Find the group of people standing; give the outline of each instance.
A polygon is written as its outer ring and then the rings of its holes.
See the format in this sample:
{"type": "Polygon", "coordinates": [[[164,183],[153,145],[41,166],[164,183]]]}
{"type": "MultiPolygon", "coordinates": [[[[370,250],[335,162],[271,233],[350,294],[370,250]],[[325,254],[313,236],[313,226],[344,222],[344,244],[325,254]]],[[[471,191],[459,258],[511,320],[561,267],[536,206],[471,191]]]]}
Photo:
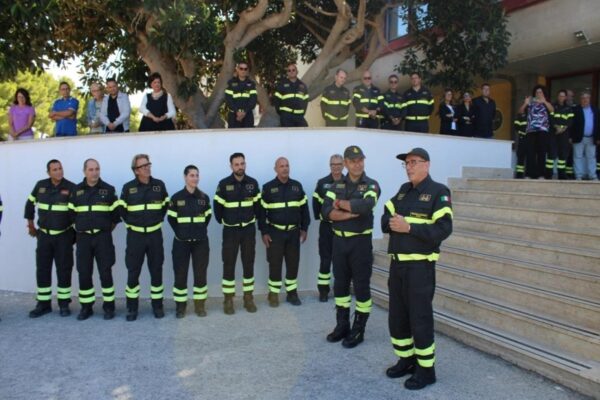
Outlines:
{"type": "Polygon", "coordinates": [[[549,101],[545,86],[537,85],[532,89],[532,95],[525,98],[515,122],[515,128],[518,138],[515,178],[552,179],[556,167],[558,179],[598,180],[600,172],[600,151],[600,111],[591,104],[591,92],[582,90],[579,104],[575,105],[573,101],[574,93],[569,90],[560,89],[554,104],[549,101]]]}
{"type": "MultiPolygon", "coordinates": [[[[86,320],[92,316],[96,295],[92,280],[94,260],[100,276],[104,320],[115,318],[115,289],[111,270],[116,260],[112,232],[119,222],[124,222],[127,229],[125,262],[128,272],[125,292],[128,322],[137,320],[140,292],[139,276],[145,259],[151,276],[150,295],[154,318],[164,318],[162,267],[164,259],[162,225],[165,214],[175,234],[172,247],[174,277],[173,295],[177,318],[185,317],[188,298],[193,297],[195,314],[202,317],[207,315],[205,303],[208,296],[207,277],[209,246],[207,228],[212,216],[223,226],[222,242],[224,313],[235,314],[233,300],[236,291],[235,266],[240,249],[243,269],[243,306],[250,314],[257,311],[253,296],[256,223],[266,248],[269,272],[267,301],[270,307],[279,307],[279,292],[285,287],[287,302],[295,306],[302,305],[297,292],[300,246],[306,239],[310,220],[307,197],[301,183],[291,178],[288,159],[280,156],[274,163],[275,178],[259,188],[258,182],[246,174],[246,162],[243,153],[234,153],[229,157],[232,174],[219,181],[211,208],[209,196],[199,189],[199,170],[193,165],[186,166],[183,173],[185,187],[169,198],[164,182],[151,176],[152,164],[148,155],[138,154],[132,158],[131,168],[135,178],[124,185],[118,198],[114,187],[101,179],[99,161],[89,158],[83,164],[84,179],[77,185],[65,179],[61,162],[53,158],[47,164],[48,178],[37,182],[27,200],[25,210],[29,234],[37,239],[36,261],[37,305],[28,315],[36,319],[52,311],[52,265],[56,264],[57,282],[56,294],[61,317],[70,316],[73,246],[75,242],[81,308],[77,320],[86,320]],[[193,290],[187,286],[190,259],[193,272],[193,290]],[[283,260],[287,268],[283,276],[283,260]],[[36,209],[39,221],[34,222],[36,209]]],[[[429,177],[430,158],[427,150],[416,148],[397,156],[406,169],[409,181],[386,203],[381,225],[383,232],[390,233],[390,306],[389,327],[398,363],[386,371],[390,379],[412,374],[405,384],[406,389],[417,390],[435,382],[435,353],[432,300],[435,287],[435,263],[439,257],[440,243],[452,233],[452,210],[449,190],[429,177]]],[[[327,303],[333,266],[336,324],[326,340],[352,349],[362,342],[372,305],[370,282],[373,260],[372,237],[375,209],[381,192],[379,183],[365,174],[365,155],[359,146],[348,146],[342,155],[334,154],[330,159],[330,173],[318,181],[312,197],[314,217],[320,221],[319,240],[320,267],[318,273],[319,300],[327,303]],[[354,320],[350,323],[352,303],[351,284],[356,298],[354,320]]]]}

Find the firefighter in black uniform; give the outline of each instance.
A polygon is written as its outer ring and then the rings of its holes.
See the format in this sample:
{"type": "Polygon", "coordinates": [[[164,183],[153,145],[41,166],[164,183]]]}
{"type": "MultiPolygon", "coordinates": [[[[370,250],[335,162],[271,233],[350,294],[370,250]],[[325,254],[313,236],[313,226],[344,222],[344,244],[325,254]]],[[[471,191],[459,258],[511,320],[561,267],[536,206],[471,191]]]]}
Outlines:
{"type": "Polygon", "coordinates": [[[567,159],[571,148],[571,144],[569,140],[570,136],[570,128],[573,122],[574,114],[573,108],[566,103],[567,94],[566,90],[562,89],[558,93],[557,101],[554,105],[554,111],[551,116],[552,121],[550,147],[548,155],[546,159],[546,176],[551,178],[555,159],[557,159],[558,180],[567,180],[567,175],[566,171],[567,165],[567,159]]]}
{"type": "Polygon", "coordinates": [[[280,117],[280,123],[282,127],[307,127],[308,125],[304,117],[309,100],[308,87],[297,77],[298,72],[296,64],[289,64],[287,67],[287,77],[283,78],[277,85],[273,100],[274,106],[280,117]]]}
{"type": "Polygon", "coordinates": [[[259,228],[262,234],[262,238],[267,250],[267,260],[269,264],[269,278],[268,282],[269,290],[268,299],[270,307],[277,307],[279,303],[279,295],[282,285],[282,267],[284,258],[286,265],[285,286],[287,294],[286,301],[294,305],[302,305],[297,293],[297,278],[299,266],[300,250],[300,244],[305,242],[310,219],[306,195],[300,182],[289,178],[289,161],[285,158],[281,157],[276,160],[275,167],[276,177],[272,180],[263,185],[261,197],[261,212],[259,218],[259,228]]]}
{"type": "Polygon", "coordinates": [[[525,176],[525,163],[527,150],[526,145],[526,138],[527,118],[526,114],[522,113],[517,115],[517,117],[514,122],[515,137],[515,141],[517,146],[516,154],[517,158],[515,169],[515,179],[523,179],[525,176]]]}
{"type": "Polygon", "coordinates": [[[321,212],[322,216],[332,221],[334,234],[333,243],[333,260],[334,292],[336,307],[336,327],[327,337],[328,342],[337,342],[341,340],[344,347],[352,348],[363,342],[365,329],[372,305],[370,290],[370,281],[373,260],[372,247],[373,211],[380,194],[379,184],[364,173],[364,154],[358,146],[349,146],[344,153],[344,162],[348,173],[327,192],[321,212]],[[349,318],[351,305],[350,285],[352,281],[356,298],[355,318],[351,330],[349,318]]]}
{"type": "Polygon", "coordinates": [[[119,202],[115,192],[115,188],[100,179],[100,165],[95,159],[89,159],[84,162],[83,172],[85,176],[84,180],[75,187],[70,196],[69,207],[77,238],[76,261],[79,274],[79,300],[82,307],[77,319],[86,321],[93,313],[93,305],[95,301],[95,292],[93,284],[93,266],[95,257],[102,287],[104,319],[108,320],[113,318],[115,314],[115,291],[111,269],[115,262],[115,250],[112,238],[112,231],[119,221],[119,202]]]}
{"type": "Polygon", "coordinates": [[[70,316],[69,304],[71,300],[71,277],[73,265],[73,251],[74,233],[71,223],[68,206],[69,196],[75,185],[63,177],[63,169],[60,161],[53,159],[47,163],[48,179],[41,180],[37,183],[29,196],[25,206],[25,217],[28,221],[29,236],[37,237],[36,262],[37,296],[37,306],[28,314],[32,318],[36,318],[51,312],[52,276],[52,262],[56,263],[57,287],[57,297],[61,316],[70,316]],[[34,218],[36,205],[38,210],[38,229],[34,225],[34,218]]]}
{"type": "Polygon", "coordinates": [[[155,318],[164,318],[163,297],[164,289],[162,275],[162,268],[164,257],[162,230],[162,224],[169,201],[168,193],[163,182],[151,176],[151,164],[148,154],[139,154],[133,157],[131,166],[136,178],[126,183],[123,187],[120,200],[121,204],[121,217],[127,227],[127,240],[125,261],[128,272],[126,291],[127,307],[127,321],[137,320],[140,291],[139,278],[146,255],[151,279],[151,302],[155,318]]]}
{"type": "Polygon", "coordinates": [[[338,69],[335,75],[335,82],[329,86],[323,91],[320,102],[321,112],[327,127],[346,127],[349,114],[350,96],[350,92],[344,85],[346,80],[347,74],[343,69],[338,69]]]}
{"type": "Polygon", "coordinates": [[[210,200],[207,195],[198,189],[199,175],[198,167],[189,164],[184,170],[185,187],[171,197],[168,210],[168,221],[175,234],[173,241],[172,254],[175,280],[174,278],[173,296],[176,303],[176,317],[181,319],[185,316],[188,294],[187,281],[190,258],[191,256],[194,278],[193,297],[195,308],[195,313],[199,316],[206,316],[205,303],[207,296],[207,270],[209,259],[209,242],[207,234],[207,227],[210,221],[212,211],[210,205],[210,200]]]}
{"type": "Polygon", "coordinates": [[[320,266],[317,279],[319,295],[320,302],[327,302],[330,289],[333,237],[333,233],[331,221],[322,217],[321,210],[327,192],[331,189],[333,184],[341,179],[344,166],[343,161],[343,157],[338,154],[330,156],[330,174],[320,179],[317,183],[312,199],[313,213],[316,220],[320,220],[318,247],[319,245],[320,266]]]}
{"type": "Polygon", "coordinates": [[[398,85],[399,79],[397,75],[393,74],[388,77],[389,88],[388,91],[384,93],[383,106],[383,112],[384,118],[382,122],[382,129],[391,130],[402,130],[402,124],[401,124],[403,109],[403,99],[402,95],[398,90],[398,85]]]}
{"type": "Polygon", "coordinates": [[[256,231],[255,224],[260,211],[260,192],[258,182],[253,178],[245,174],[246,165],[244,153],[233,153],[230,157],[230,166],[233,173],[219,182],[213,202],[214,212],[216,220],[223,225],[222,244],[223,275],[222,282],[222,289],[224,296],[224,314],[235,314],[233,299],[235,295],[235,267],[239,250],[241,254],[241,260],[243,268],[243,296],[244,308],[249,312],[254,313],[257,309],[253,299],[254,282],[254,267],[256,240],[256,231]]]}
{"type": "Polygon", "coordinates": [[[429,132],[429,118],[433,111],[434,107],[434,101],[430,91],[421,85],[421,76],[417,73],[412,73],[410,76],[412,87],[405,92],[403,96],[403,113],[405,117],[405,130],[408,131],[425,133],[429,132]]]}
{"type": "Polygon", "coordinates": [[[400,359],[397,364],[387,369],[386,373],[389,378],[398,378],[410,373],[414,375],[403,383],[407,389],[418,390],[436,381],[434,366],[435,360],[434,326],[432,302],[435,289],[435,261],[439,259],[440,245],[452,232],[452,213],[450,193],[447,187],[432,180],[429,174],[430,161],[429,154],[423,148],[416,148],[408,152],[397,156],[405,165],[409,181],[401,186],[397,194],[386,203],[381,221],[382,231],[390,234],[388,252],[391,258],[389,282],[389,326],[391,338],[395,353],[400,359]]]}
{"type": "Polygon", "coordinates": [[[240,62],[236,67],[237,76],[229,80],[225,92],[225,98],[228,109],[228,128],[254,128],[254,120],[253,111],[257,102],[257,94],[255,82],[248,78],[249,68],[247,62],[240,62]]]}
{"type": "Polygon", "coordinates": [[[354,88],[352,101],[355,109],[356,119],[356,127],[375,129],[379,128],[379,122],[382,117],[383,103],[384,97],[381,92],[380,89],[372,85],[372,76],[369,70],[363,72],[362,80],[362,84],[354,88]]]}

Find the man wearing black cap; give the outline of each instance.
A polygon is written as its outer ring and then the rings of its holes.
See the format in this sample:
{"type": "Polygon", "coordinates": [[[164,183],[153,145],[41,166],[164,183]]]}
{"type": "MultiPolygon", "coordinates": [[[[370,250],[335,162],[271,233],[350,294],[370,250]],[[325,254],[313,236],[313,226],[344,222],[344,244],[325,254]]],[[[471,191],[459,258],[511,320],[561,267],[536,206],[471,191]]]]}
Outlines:
{"type": "Polygon", "coordinates": [[[439,259],[440,245],[452,232],[452,212],[449,188],[441,184],[433,181],[429,175],[430,161],[428,152],[421,148],[415,148],[407,153],[400,154],[396,157],[403,161],[409,181],[402,185],[398,193],[386,203],[381,221],[383,233],[390,233],[388,252],[391,257],[390,274],[388,282],[389,290],[389,327],[394,351],[400,358],[397,364],[387,369],[386,373],[389,378],[396,378],[413,374],[404,384],[407,389],[417,390],[436,382],[434,366],[435,360],[435,348],[433,330],[433,314],[432,303],[435,287],[435,261],[439,259]]]}
{"type": "Polygon", "coordinates": [[[380,194],[379,184],[364,173],[364,154],[358,146],[349,146],[344,153],[344,162],[348,174],[332,185],[326,194],[321,212],[322,217],[331,221],[334,234],[333,243],[333,255],[334,293],[336,308],[336,327],[327,337],[328,342],[336,342],[343,340],[342,345],[347,348],[353,348],[363,341],[365,328],[371,309],[370,280],[373,260],[372,249],[373,211],[380,194]],[[352,280],[356,298],[355,318],[351,330],[349,318],[351,304],[350,285],[352,280]]]}

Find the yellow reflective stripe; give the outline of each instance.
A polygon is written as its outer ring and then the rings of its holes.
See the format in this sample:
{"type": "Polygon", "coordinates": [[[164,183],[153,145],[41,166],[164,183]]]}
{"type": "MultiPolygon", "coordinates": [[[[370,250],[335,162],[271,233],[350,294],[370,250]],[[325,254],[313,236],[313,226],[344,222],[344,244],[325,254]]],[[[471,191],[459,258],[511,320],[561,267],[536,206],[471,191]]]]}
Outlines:
{"type": "Polygon", "coordinates": [[[431,117],[427,116],[407,116],[405,117],[407,120],[416,121],[427,120],[431,117]]]}
{"type": "Polygon", "coordinates": [[[260,197],[262,197],[260,192],[256,194],[253,199],[253,202],[256,202],[262,198],[260,197]]]}
{"type": "Polygon", "coordinates": [[[220,204],[225,204],[225,200],[218,195],[216,194],[215,193],[214,200],[220,204]]]}
{"type": "Polygon", "coordinates": [[[142,204],[140,205],[127,205],[127,211],[132,212],[143,211],[145,206],[146,205],[142,204]]]}
{"type": "Polygon", "coordinates": [[[401,339],[397,339],[393,337],[391,337],[391,340],[392,344],[403,347],[407,346],[411,346],[415,343],[414,342],[413,338],[401,339]]]}
{"type": "Polygon", "coordinates": [[[365,192],[363,196],[363,198],[368,197],[372,197],[377,201],[378,199],[376,191],[370,190],[366,192],[365,192]]]}
{"type": "Polygon", "coordinates": [[[413,356],[415,353],[414,348],[410,348],[410,349],[404,351],[402,350],[394,349],[394,353],[399,357],[403,358],[407,358],[413,356]]]}
{"type": "Polygon", "coordinates": [[[286,203],[282,202],[274,203],[268,203],[263,200],[261,200],[261,204],[263,208],[268,209],[273,209],[284,208],[286,207],[286,203]]]}
{"type": "Polygon", "coordinates": [[[132,225],[126,225],[127,227],[133,231],[143,233],[150,233],[156,231],[160,229],[162,225],[162,222],[159,223],[153,226],[147,227],[140,227],[132,225]]]}
{"type": "Polygon", "coordinates": [[[225,92],[227,94],[233,95],[233,91],[229,89],[226,89],[225,92]]]}
{"type": "Polygon", "coordinates": [[[370,299],[364,302],[356,301],[356,311],[364,313],[370,313],[372,306],[372,299],[370,299]]]}
{"type": "Polygon", "coordinates": [[[520,126],[526,126],[527,124],[527,122],[525,121],[515,121],[514,124],[520,126]]]}
{"type": "Polygon", "coordinates": [[[323,204],[324,200],[317,192],[314,192],[313,194],[313,198],[314,198],[321,204],[323,204]]]}
{"type": "Polygon", "coordinates": [[[85,290],[79,289],[79,296],[89,296],[95,294],[95,290],[94,288],[90,288],[85,290]]]}
{"type": "Polygon", "coordinates": [[[404,218],[407,223],[418,224],[433,224],[436,222],[431,219],[428,219],[412,217],[404,217],[404,218]]]}
{"type": "Polygon", "coordinates": [[[430,368],[434,366],[435,362],[435,357],[431,359],[422,359],[417,357],[417,361],[419,365],[420,366],[426,368],[430,368]]]}
{"type": "Polygon", "coordinates": [[[111,210],[111,206],[105,205],[92,205],[91,207],[91,211],[94,212],[110,212],[111,210]]]}
{"type": "Polygon", "coordinates": [[[164,204],[162,203],[158,204],[147,204],[146,207],[147,210],[161,210],[163,208],[164,204]]]}
{"type": "Polygon", "coordinates": [[[350,308],[351,302],[351,296],[346,296],[344,297],[335,297],[335,302],[336,306],[342,307],[345,308],[350,308]]]}
{"type": "Polygon", "coordinates": [[[269,226],[270,225],[280,230],[287,231],[295,229],[298,226],[293,224],[291,225],[282,225],[276,224],[269,222],[269,226]]]}
{"type": "Polygon", "coordinates": [[[347,120],[349,116],[349,114],[345,114],[344,116],[338,117],[335,116],[325,111],[324,116],[327,118],[331,120],[347,120]]]}
{"type": "Polygon", "coordinates": [[[329,100],[328,98],[324,97],[322,97],[320,101],[329,105],[340,105],[340,101],[338,100],[329,100]]]}
{"type": "Polygon", "coordinates": [[[430,100],[417,100],[416,103],[419,104],[432,105],[434,104],[434,100],[432,99],[430,100]]]}
{"type": "Polygon", "coordinates": [[[175,211],[169,209],[168,211],[167,209],[167,215],[171,217],[176,218],[178,217],[178,213],[175,211]]]}
{"type": "Polygon", "coordinates": [[[28,197],[28,200],[33,203],[37,202],[36,201],[36,197],[34,197],[34,196],[30,194],[28,197]]]}
{"type": "Polygon", "coordinates": [[[396,213],[394,204],[393,204],[392,200],[388,200],[385,204],[385,208],[387,208],[387,209],[391,215],[394,215],[396,213]]]}
{"type": "Polygon", "coordinates": [[[252,224],[256,222],[256,218],[253,218],[253,219],[247,222],[243,222],[236,224],[229,224],[224,221],[221,223],[225,226],[230,227],[244,227],[252,224]]]}
{"type": "Polygon", "coordinates": [[[426,356],[434,354],[435,348],[435,343],[432,344],[432,345],[424,349],[415,348],[415,353],[419,356],[426,356]]]}
{"type": "Polygon", "coordinates": [[[336,200],[336,196],[334,192],[328,191],[326,192],[326,196],[333,200],[336,200]]]}
{"type": "Polygon", "coordinates": [[[368,229],[362,232],[356,232],[342,231],[334,229],[333,230],[335,234],[336,235],[342,237],[351,237],[361,235],[365,235],[373,233],[373,229],[368,229]]]}
{"type": "Polygon", "coordinates": [[[433,213],[432,218],[432,219],[434,222],[445,215],[449,215],[452,219],[453,217],[453,212],[451,208],[449,207],[444,207],[440,209],[433,213]]]}
{"type": "Polygon", "coordinates": [[[400,253],[396,254],[389,254],[393,259],[397,261],[420,261],[424,260],[431,261],[435,261],[439,260],[439,253],[423,254],[414,253],[410,254],[403,254],[400,253]]]}
{"type": "Polygon", "coordinates": [[[57,235],[61,234],[65,232],[71,228],[71,226],[69,226],[69,227],[63,230],[50,230],[42,228],[39,228],[39,230],[46,234],[51,235],[57,235]]]}
{"type": "Polygon", "coordinates": [[[52,205],[45,203],[38,203],[37,205],[40,210],[57,211],[61,212],[65,212],[69,211],[69,209],[68,205],[52,205]]]}
{"type": "Polygon", "coordinates": [[[356,117],[363,118],[368,118],[369,116],[369,114],[360,113],[356,113],[356,117]]]}

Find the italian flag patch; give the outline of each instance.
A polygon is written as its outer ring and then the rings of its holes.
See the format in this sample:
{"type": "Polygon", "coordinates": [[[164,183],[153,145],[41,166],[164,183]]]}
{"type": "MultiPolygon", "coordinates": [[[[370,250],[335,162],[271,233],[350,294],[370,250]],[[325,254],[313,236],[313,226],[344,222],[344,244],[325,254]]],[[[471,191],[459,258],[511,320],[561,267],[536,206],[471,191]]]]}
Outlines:
{"type": "Polygon", "coordinates": [[[443,202],[448,202],[450,201],[450,197],[446,195],[444,195],[440,197],[440,200],[443,202]]]}

